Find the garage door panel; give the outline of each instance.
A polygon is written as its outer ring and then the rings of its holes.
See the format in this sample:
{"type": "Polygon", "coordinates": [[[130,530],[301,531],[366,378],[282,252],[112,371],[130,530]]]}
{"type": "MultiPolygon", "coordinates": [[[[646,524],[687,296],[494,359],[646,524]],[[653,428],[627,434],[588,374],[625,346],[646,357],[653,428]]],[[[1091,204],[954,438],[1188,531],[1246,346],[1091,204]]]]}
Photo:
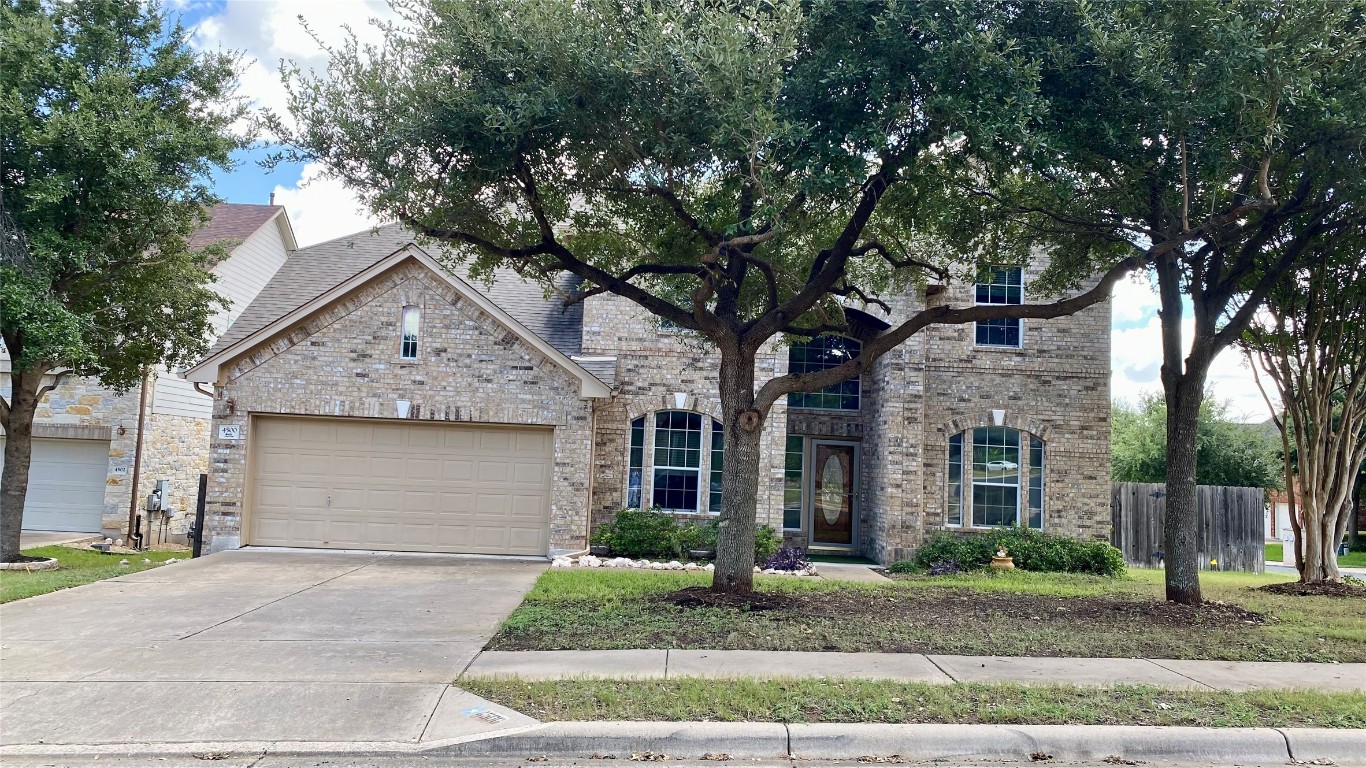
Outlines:
{"type": "Polygon", "coordinates": [[[446,481],[471,481],[474,477],[475,462],[468,460],[463,460],[447,459],[442,462],[442,479],[446,481]]]}
{"type": "Polygon", "coordinates": [[[547,549],[553,430],[474,425],[409,424],[336,418],[258,418],[253,425],[252,505],[248,527],[250,543],[293,546],[544,555],[547,549]]]}
{"type": "MultiPolygon", "coordinates": [[[[33,438],[28,489],[21,526],[25,529],[95,533],[101,530],[107,477],[109,472],[109,442],[97,440],[42,438],[33,438]]],[[[4,438],[0,435],[0,467],[3,467],[4,438]]]]}

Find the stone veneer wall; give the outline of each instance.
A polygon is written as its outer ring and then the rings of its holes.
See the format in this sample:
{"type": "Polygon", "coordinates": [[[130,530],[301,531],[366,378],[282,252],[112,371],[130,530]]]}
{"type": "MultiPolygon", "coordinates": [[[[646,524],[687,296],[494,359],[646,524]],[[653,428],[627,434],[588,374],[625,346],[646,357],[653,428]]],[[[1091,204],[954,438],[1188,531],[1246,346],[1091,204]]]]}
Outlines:
{"type": "MultiPolygon", "coordinates": [[[[167,526],[167,534],[176,541],[184,544],[184,537],[194,520],[200,474],[208,472],[211,419],[153,413],[150,419],[147,437],[144,442],[140,483],[145,495],[153,490],[158,480],[169,480],[168,497],[163,503],[177,513],[167,526]]],[[[156,536],[148,536],[147,541],[154,542],[156,536]]]]}
{"type": "MultiPolygon", "coordinates": [[[[593,527],[612,520],[625,503],[630,421],[648,413],[676,409],[675,392],[684,394],[683,410],[697,411],[720,420],[719,381],[719,354],[706,348],[686,333],[662,329],[657,318],[627,299],[602,294],[584,301],[583,355],[617,355],[616,385],[613,398],[598,401],[595,408],[594,477],[591,516],[593,527]]],[[[786,403],[780,401],[771,411],[763,427],[757,513],[759,523],[782,529],[782,473],[787,425],[786,403]]],[[[785,351],[780,360],[776,344],[760,350],[756,377],[760,382],[786,371],[785,351]]],[[[702,481],[705,488],[708,457],[704,456],[702,481]]]]}
{"type": "Polygon", "coordinates": [[[246,485],[246,459],[250,442],[250,415],[279,413],[350,417],[397,418],[397,399],[410,400],[409,419],[555,426],[554,467],[550,528],[551,549],[578,549],[586,546],[585,510],[588,500],[591,405],[579,396],[580,380],[525,342],[425,268],[407,261],[224,366],[215,406],[206,527],[214,550],[239,546],[246,485]],[[420,360],[399,359],[398,328],[401,306],[422,306],[420,360]],[[216,438],[218,425],[240,425],[244,440],[226,441],[216,438]]]}

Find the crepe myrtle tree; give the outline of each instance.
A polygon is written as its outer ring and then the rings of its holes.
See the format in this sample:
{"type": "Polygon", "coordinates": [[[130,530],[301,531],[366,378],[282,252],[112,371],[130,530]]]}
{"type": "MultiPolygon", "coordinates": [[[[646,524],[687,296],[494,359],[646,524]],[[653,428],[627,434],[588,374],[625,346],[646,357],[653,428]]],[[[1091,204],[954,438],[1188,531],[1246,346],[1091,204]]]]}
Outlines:
{"type": "Polygon", "coordinates": [[[1135,259],[1096,274],[1052,269],[1056,301],[1012,306],[953,306],[940,299],[881,330],[852,320],[845,306],[890,309],[890,296],[915,284],[977,274],[982,264],[1024,264],[1039,243],[1028,232],[995,239],[993,230],[960,226],[980,199],[953,196],[940,176],[1015,162],[1038,109],[1036,63],[1000,29],[1015,7],[988,1],[711,3],[638,0],[430,0],[401,5],[402,23],[385,27],[383,44],[365,46],[354,38],[333,50],[326,75],[285,68],[292,119],[271,118],[293,160],[319,163],[383,217],[400,220],[480,273],[501,265],[545,282],[566,271],[582,279],[582,289],[571,300],[612,293],[697,336],[720,352],[719,391],[727,440],[714,590],[735,593],[751,591],[761,427],[775,402],[788,393],[815,390],[864,373],[882,355],[931,324],[1063,316],[1101,301],[1135,259]],[[827,371],[756,380],[756,353],[774,337],[809,338],[829,332],[861,339],[860,354],[827,371]]]}
{"type": "MultiPolygon", "coordinates": [[[[1051,107],[1023,152],[1030,170],[1007,177],[989,165],[963,182],[991,201],[1010,204],[984,210],[1011,217],[1005,224],[1055,239],[1067,248],[1089,240],[1122,244],[1150,265],[1158,286],[1162,347],[1161,380],[1167,407],[1165,553],[1167,599],[1188,604],[1201,603],[1195,494],[1199,412],[1209,369],[1216,356],[1238,339],[1274,287],[1298,264],[1312,263],[1313,246],[1351,225],[1339,198],[1363,184],[1360,148],[1366,137],[1366,1],[1325,2],[1112,0],[1092,3],[1045,3],[1012,18],[1008,28],[1022,39],[1039,41],[1040,96],[1051,107]]],[[[1075,258],[1080,272],[1091,255],[1068,250],[1054,258],[1075,258]]]]}
{"type": "Polygon", "coordinates": [[[1270,408],[1272,401],[1264,380],[1268,381],[1282,406],[1273,418],[1281,437],[1295,540],[1295,561],[1303,583],[1340,582],[1336,551],[1357,514],[1353,489],[1366,461],[1366,209],[1355,208],[1356,226],[1316,245],[1311,266],[1295,270],[1273,289],[1262,311],[1239,340],[1254,369],[1264,396],[1270,408]]]}
{"type": "Polygon", "coordinates": [[[69,375],[93,376],[117,392],[141,383],[152,365],[193,361],[203,350],[210,321],[221,300],[211,289],[210,269],[223,249],[192,249],[190,239],[205,220],[207,207],[216,201],[204,181],[213,167],[231,167],[230,153],[246,144],[232,127],[245,113],[233,98],[237,61],[233,54],[192,52],[186,31],[169,23],[158,6],[131,0],[93,0],[77,3],[44,3],[33,0],[0,0],[0,245],[0,333],[9,362],[9,385],[0,397],[0,423],[6,434],[0,492],[0,562],[17,561],[31,459],[33,425],[43,397],[69,375]]]}

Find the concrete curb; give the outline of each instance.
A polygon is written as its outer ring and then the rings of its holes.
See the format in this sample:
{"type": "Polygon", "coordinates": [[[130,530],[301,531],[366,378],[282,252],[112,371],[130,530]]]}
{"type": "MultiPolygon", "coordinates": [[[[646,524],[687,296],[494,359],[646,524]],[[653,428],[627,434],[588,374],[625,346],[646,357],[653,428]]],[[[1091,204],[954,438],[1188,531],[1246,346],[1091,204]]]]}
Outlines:
{"type": "Polygon", "coordinates": [[[1283,734],[1271,728],[1223,729],[1187,727],[1109,726],[795,724],[790,726],[792,754],[802,759],[839,759],[863,756],[898,756],[910,760],[990,758],[1028,762],[1039,753],[1063,760],[1101,760],[1110,756],[1149,762],[1213,762],[1218,763],[1287,762],[1289,755],[1283,734]]]}
{"type": "Polygon", "coordinates": [[[677,758],[696,759],[707,753],[725,753],[736,759],[774,759],[788,755],[788,729],[783,723],[648,722],[613,722],[560,722],[502,737],[467,741],[461,744],[423,751],[454,756],[537,756],[588,757],[595,754],[625,758],[634,753],[651,752],[677,758]]]}
{"type": "Polygon", "coordinates": [[[547,755],[567,759],[611,755],[623,760],[635,753],[651,752],[677,759],[696,759],[707,753],[725,753],[736,759],[852,760],[864,757],[899,758],[909,761],[988,759],[1030,762],[1040,753],[1056,760],[1095,761],[1111,756],[1150,763],[1260,764],[1281,765],[1294,761],[1330,760],[1339,766],[1366,766],[1366,730],[1328,729],[1216,728],[1130,726],[931,725],[731,723],[687,722],[559,722],[459,740],[435,743],[359,742],[263,742],[70,745],[13,745],[0,747],[0,758],[110,755],[125,757],[181,755],[210,752],[246,755],[415,757],[429,756],[512,758],[547,755]]]}
{"type": "Polygon", "coordinates": [[[1284,736],[1289,749],[1290,758],[1299,762],[1331,761],[1340,764],[1366,763],[1366,730],[1339,729],[1303,729],[1278,729],[1284,736]]]}

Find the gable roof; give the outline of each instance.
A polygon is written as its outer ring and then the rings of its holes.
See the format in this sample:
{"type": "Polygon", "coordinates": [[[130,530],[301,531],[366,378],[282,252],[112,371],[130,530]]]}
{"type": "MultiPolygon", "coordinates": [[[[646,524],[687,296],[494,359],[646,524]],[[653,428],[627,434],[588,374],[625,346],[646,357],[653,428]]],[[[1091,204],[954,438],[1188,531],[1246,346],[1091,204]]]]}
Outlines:
{"type": "Polygon", "coordinates": [[[293,253],[239,319],[221,336],[208,356],[186,372],[186,379],[206,383],[216,381],[219,364],[250,350],[253,346],[303,320],[309,315],[409,258],[416,260],[532,346],[580,379],[582,397],[602,397],[610,394],[610,388],[572,358],[580,346],[581,305],[571,306],[578,312],[563,312],[564,300],[557,295],[546,299],[538,286],[528,283],[511,271],[501,270],[487,291],[478,290],[460,274],[441,265],[424,250],[412,243],[408,232],[400,227],[385,227],[374,233],[365,233],[325,243],[293,253]],[[561,349],[523,322],[514,311],[556,336],[569,348],[561,349]],[[376,259],[372,254],[397,243],[397,247],[376,259]],[[571,317],[571,322],[555,321],[555,315],[571,317]],[[535,289],[534,302],[527,288],[535,289]],[[489,294],[500,295],[503,301],[497,301],[489,294]]]}
{"type": "MultiPolygon", "coordinates": [[[[250,304],[218,340],[211,351],[212,355],[259,331],[290,312],[413,242],[413,234],[400,224],[386,226],[346,236],[295,251],[250,304]]],[[[580,354],[582,339],[582,304],[576,303],[566,308],[564,299],[556,294],[547,299],[541,286],[525,280],[512,269],[496,269],[492,284],[471,280],[465,264],[454,268],[443,267],[442,271],[451,273],[491,300],[533,333],[566,355],[580,354]]],[[[558,287],[567,294],[573,292],[576,280],[566,273],[558,281],[558,287]]]]}
{"type": "MultiPolygon", "coordinates": [[[[219,203],[209,210],[210,220],[191,238],[190,245],[195,249],[226,241],[241,243],[285,211],[284,206],[229,203],[219,203]]],[[[294,250],[297,246],[288,220],[285,216],[281,221],[281,232],[287,250],[294,250]]]]}

